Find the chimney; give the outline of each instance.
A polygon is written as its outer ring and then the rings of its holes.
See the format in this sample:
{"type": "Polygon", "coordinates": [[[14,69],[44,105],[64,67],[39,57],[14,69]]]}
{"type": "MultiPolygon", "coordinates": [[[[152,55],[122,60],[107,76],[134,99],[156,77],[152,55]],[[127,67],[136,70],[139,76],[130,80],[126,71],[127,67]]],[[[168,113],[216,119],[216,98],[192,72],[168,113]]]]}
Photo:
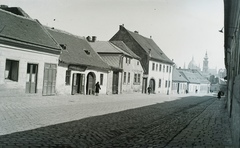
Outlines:
{"type": "Polygon", "coordinates": [[[92,42],[95,42],[97,38],[96,36],[92,36],[92,42]]]}
{"type": "Polygon", "coordinates": [[[150,36],[150,39],[152,39],[152,36],[150,36]]]}
{"type": "Polygon", "coordinates": [[[124,24],[123,24],[119,26],[119,30],[122,30],[124,28],[124,24]]]}
{"type": "Polygon", "coordinates": [[[88,36],[86,38],[88,42],[91,42],[91,38],[92,37],[88,36]]]}
{"type": "Polygon", "coordinates": [[[0,8],[8,8],[8,5],[0,5],[0,8]]]}
{"type": "Polygon", "coordinates": [[[138,34],[140,32],[137,31],[135,31],[133,32],[138,34]]]}

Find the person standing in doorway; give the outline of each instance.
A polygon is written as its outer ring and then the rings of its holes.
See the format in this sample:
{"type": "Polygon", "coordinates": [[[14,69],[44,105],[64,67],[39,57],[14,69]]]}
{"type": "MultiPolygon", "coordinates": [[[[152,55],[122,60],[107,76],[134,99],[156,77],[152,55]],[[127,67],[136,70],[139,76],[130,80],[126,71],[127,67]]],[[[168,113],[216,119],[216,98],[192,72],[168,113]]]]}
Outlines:
{"type": "Polygon", "coordinates": [[[147,87],[148,93],[149,95],[151,92],[151,86],[149,85],[148,89],[147,87]]]}
{"type": "Polygon", "coordinates": [[[101,88],[99,83],[98,81],[95,85],[95,91],[97,97],[99,93],[99,91],[101,88]]]}

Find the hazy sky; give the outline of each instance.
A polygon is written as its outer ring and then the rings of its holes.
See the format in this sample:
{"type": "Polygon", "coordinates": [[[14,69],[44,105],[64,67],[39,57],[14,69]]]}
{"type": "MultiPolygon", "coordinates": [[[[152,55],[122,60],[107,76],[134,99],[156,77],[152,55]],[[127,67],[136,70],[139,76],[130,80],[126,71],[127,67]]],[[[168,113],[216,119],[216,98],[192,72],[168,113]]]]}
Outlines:
{"type": "Polygon", "coordinates": [[[184,63],[188,64],[191,60],[193,56],[196,63],[202,67],[203,59],[207,50],[209,59],[209,68],[224,68],[224,49],[223,34],[218,31],[223,27],[223,22],[224,18],[223,13],[223,0],[1,0],[1,4],[7,5],[13,7],[20,7],[33,18],[38,20],[44,25],[61,29],[80,36],[97,36],[97,40],[106,41],[110,39],[119,29],[119,25],[124,24],[125,28],[131,31],[139,31],[140,34],[146,37],[152,36],[152,38],[170,59],[174,59],[174,62],[179,66],[183,67],[184,63]]]}

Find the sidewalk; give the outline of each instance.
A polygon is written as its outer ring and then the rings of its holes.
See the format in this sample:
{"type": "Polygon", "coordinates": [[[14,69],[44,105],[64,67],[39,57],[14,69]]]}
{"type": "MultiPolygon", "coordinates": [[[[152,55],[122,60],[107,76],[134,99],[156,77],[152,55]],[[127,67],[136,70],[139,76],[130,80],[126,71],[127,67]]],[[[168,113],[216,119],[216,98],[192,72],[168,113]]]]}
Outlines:
{"type": "Polygon", "coordinates": [[[140,94],[132,94],[110,95],[91,96],[85,95],[75,95],[71,96],[67,95],[57,96],[37,96],[31,95],[24,97],[19,98],[13,97],[0,98],[0,135],[3,135],[15,132],[28,130],[46,126],[80,119],[88,117],[93,116],[101,115],[125,110],[164,102],[165,101],[170,101],[178,99],[187,95],[164,95],[154,94],[148,95],[138,93],[140,94]]]}

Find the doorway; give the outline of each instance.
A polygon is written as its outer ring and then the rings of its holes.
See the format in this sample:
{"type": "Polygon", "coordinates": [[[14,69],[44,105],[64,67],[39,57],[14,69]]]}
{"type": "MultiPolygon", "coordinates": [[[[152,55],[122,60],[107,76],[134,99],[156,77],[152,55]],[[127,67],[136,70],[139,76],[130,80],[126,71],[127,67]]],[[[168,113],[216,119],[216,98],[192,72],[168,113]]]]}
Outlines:
{"type": "Polygon", "coordinates": [[[112,93],[114,94],[118,94],[118,84],[119,76],[119,72],[115,72],[117,71],[113,72],[113,76],[112,89],[112,93]]]}
{"type": "Polygon", "coordinates": [[[155,80],[154,79],[150,79],[150,80],[151,93],[154,93],[155,91],[155,80]]]}
{"type": "Polygon", "coordinates": [[[26,87],[26,93],[36,93],[37,91],[37,78],[38,70],[38,66],[39,65],[35,64],[28,63],[27,66],[27,72],[26,87]]]}
{"type": "Polygon", "coordinates": [[[84,86],[85,78],[85,74],[74,73],[73,75],[72,84],[72,90],[71,94],[73,95],[78,94],[84,94],[84,86]]]}
{"type": "Polygon", "coordinates": [[[43,95],[55,95],[56,80],[57,66],[56,64],[45,63],[44,70],[43,86],[43,95]]]}
{"type": "Polygon", "coordinates": [[[91,73],[88,73],[87,78],[86,93],[88,95],[94,95],[95,93],[95,85],[96,77],[94,73],[93,72],[89,72],[91,73]]]}

